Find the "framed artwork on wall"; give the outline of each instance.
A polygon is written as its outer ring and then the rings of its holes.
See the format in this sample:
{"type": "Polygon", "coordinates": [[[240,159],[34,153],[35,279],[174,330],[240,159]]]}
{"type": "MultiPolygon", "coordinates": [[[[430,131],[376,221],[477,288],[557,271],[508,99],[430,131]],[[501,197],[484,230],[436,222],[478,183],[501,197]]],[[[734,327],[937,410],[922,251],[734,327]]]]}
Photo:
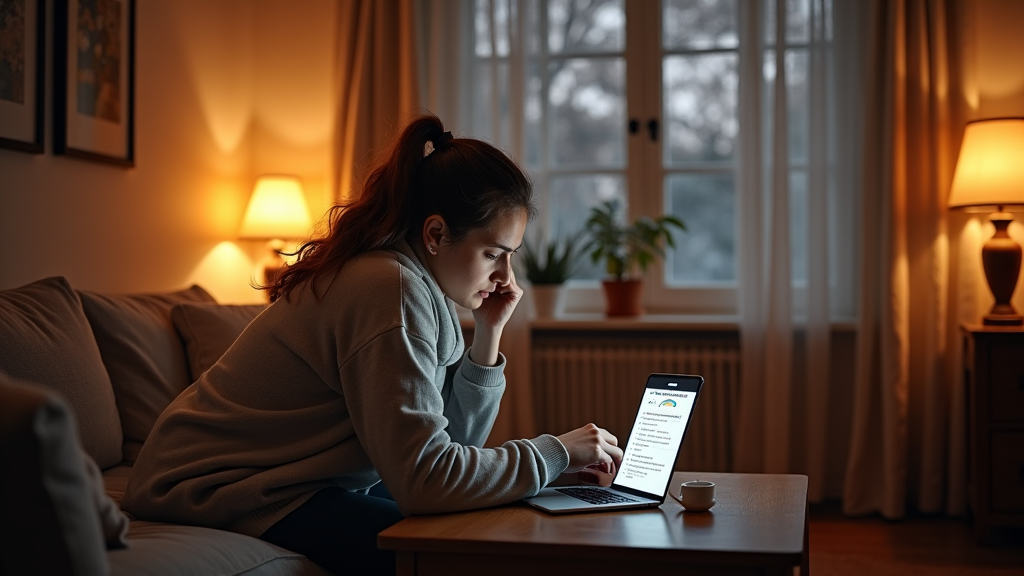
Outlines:
{"type": "Polygon", "coordinates": [[[135,0],[55,0],[54,29],[54,153],[125,166],[134,166],[134,84],[135,0]]]}
{"type": "Polygon", "coordinates": [[[0,147],[35,153],[43,153],[45,42],[45,0],[0,0],[0,63],[0,147]]]}

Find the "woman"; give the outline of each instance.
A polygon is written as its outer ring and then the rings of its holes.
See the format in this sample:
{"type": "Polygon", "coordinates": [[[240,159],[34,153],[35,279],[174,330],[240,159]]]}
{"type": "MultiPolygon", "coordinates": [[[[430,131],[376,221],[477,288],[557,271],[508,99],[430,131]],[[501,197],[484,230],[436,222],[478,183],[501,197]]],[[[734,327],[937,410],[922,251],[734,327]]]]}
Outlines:
{"type": "Polygon", "coordinates": [[[563,435],[510,441],[497,448],[480,449],[493,423],[504,388],[504,357],[498,352],[501,333],[522,295],[510,263],[533,212],[531,184],[516,164],[494,147],[473,139],[453,139],[434,115],[413,119],[366,181],[359,201],[332,209],[328,235],[303,244],[297,260],[268,288],[273,303],[248,326],[224,356],[168,407],[157,422],[134,467],[122,506],[138,518],[210,526],[252,535],[300,553],[332,571],[393,572],[393,555],[376,549],[376,534],[408,514],[446,512],[493,506],[531,496],[563,474],[594,466],[611,472],[622,456],[613,436],[592,424],[563,435]],[[453,302],[474,311],[474,345],[466,352],[453,302]]]}

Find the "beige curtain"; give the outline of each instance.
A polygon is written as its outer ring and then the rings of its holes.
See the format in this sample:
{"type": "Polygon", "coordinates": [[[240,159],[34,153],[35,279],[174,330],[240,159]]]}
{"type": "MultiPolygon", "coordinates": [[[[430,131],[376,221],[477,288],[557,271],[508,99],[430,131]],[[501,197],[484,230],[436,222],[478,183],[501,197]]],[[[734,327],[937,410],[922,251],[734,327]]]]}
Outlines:
{"type": "Polygon", "coordinates": [[[858,334],[852,437],[844,487],[843,510],[851,515],[878,512],[888,518],[901,518],[909,505],[922,511],[956,513],[963,510],[963,436],[962,373],[956,365],[956,307],[950,305],[949,243],[946,228],[946,201],[963,125],[961,103],[956,101],[959,66],[952,25],[957,19],[955,0],[872,0],[870,29],[872,53],[867,91],[867,133],[865,137],[860,322],[858,334]]]}
{"type": "Polygon", "coordinates": [[[358,191],[366,169],[416,110],[419,103],[414,0],[346,0],[338,3],[336,82],[337,107],[336,114],[334,164],[334,179],[337,200],[345,200],[358,191]]]}

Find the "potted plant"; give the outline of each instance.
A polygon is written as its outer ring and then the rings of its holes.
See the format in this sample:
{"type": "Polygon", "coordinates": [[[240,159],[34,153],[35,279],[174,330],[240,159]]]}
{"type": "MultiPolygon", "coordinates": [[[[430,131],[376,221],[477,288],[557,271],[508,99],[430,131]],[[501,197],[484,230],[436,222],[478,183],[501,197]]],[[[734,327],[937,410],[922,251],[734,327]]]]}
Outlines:
{"type": "Polygon", "coordinates": [[[641,301],[642,283],[636,272],[643,273],[652,262],[665,255],[665,245],[675,247],[671,227],[686,231],[685,223],[675,216],[667,215],[657,218],[641,217],[629,225],[622,224],[618,215],[621,202],[612,200],[592,208],[585,227],[591,238],[589,246],[594,264],[604,259],[607,273],[613,278],[603,281],[606,304],[606,315],[611,316],[633,316],[642,314],[641,301]]]}
{"type": "Polygon", "coordinates": [[[545,244],[539,249],[529,242],[524,243],[524,262],[525,274],[532,286],[532,294],[537,318],[551,318],[562,310],[565,292],[562,285],[575,273],[579,257],[583,252],[585,247],[582,243],[583,233],[577,233],[562,239],[556,239],[545,244]]]}

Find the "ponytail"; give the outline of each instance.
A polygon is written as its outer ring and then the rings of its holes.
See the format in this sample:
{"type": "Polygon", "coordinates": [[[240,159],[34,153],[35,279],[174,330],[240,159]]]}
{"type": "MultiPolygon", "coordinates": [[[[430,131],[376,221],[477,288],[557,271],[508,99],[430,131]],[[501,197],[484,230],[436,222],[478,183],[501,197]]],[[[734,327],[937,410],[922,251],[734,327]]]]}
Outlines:
{"type": "Polygon", "coordinates": [[[506,155],[489,144],[475,139],[453,138],[436,115],[427,114],[412,119],[365,180],[360,198],[345,204],[336,204],[329,210],[327,234],[302,244],[294,254],[299,258],[294,264],[284,267],[273,283],[259,288],[268,290],[271,301],[288,297],[293,289],[306,282],[315,282],[319,277],[336,272],[349,260],[366,252],[391,246],[405,238],[414,241],[427,217],[437,214],[446,220],[453,243],[462,240],[471,230],[488,226],[496,219],[523,208],[531,219],[536,213],[532,198],[532,185],[522,169],[506,155]]]}

